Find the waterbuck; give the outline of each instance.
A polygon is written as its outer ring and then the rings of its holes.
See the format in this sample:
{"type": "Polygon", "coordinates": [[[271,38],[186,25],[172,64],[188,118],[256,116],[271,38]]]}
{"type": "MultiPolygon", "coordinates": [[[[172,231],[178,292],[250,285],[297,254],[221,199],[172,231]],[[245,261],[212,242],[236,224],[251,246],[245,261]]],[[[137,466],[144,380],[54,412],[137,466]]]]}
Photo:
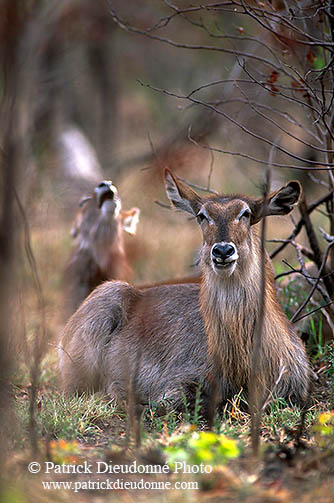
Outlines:
{"type": "Polygon", "coordinates": [[[132,270],[128,262],[124,246],[123,230],[131,234],[135,234],[139,216],[139,208],[133,208],[127,212],[121,209],[121,201],[116,187],[109,181],[102,181],[95,189],[92,194],[83,198],[80,203],[79,208],[71,233],[75,240],[73,250],[65,271],[65,279],[68,292],[68,303],[72,314],[93,289],[104,281],[114,279],[129,280],[132,275],[132,270]]]}
{"type": "MultiPolygon", "coordinates": [[[[202,197],[166,169],[165,180],[167,195],[174,207],[195,216],[203,232],[203,245],[201,251],[202,280],[200,284],[164,285],[141,290],[124,282],[116,281],[104,283],[89,296],[67,323],[62,335],[62,348],[60,355],[60,366],[65,391],[101,390],[121,401],[127,398],[129,380],[135,383],[136,397],[142,405],[165,399],[171,401],[175,407],[181,406],[185,396],[190,399],[197,384],[201,382],[203,395],[209,396],[213,374],[217,376],[216,392],[221,403],[232,397],[242,389],[247,393],[251,372],[252,344],[259,314],[261,269],[260,264],[260,240],[254,227],[265,215],[287,215],[300,198],[301,186],[295,180],[269,195],[266,205],[261,197],[257,199],[242,195],[202,197]]],[[[263,390],[303,405],[307,399],[311,371],[304,348],[278,303],[271,261],[266,254],[265,259],[266,297],[262,335],[262,348],[259,356],[263,390]]]]}

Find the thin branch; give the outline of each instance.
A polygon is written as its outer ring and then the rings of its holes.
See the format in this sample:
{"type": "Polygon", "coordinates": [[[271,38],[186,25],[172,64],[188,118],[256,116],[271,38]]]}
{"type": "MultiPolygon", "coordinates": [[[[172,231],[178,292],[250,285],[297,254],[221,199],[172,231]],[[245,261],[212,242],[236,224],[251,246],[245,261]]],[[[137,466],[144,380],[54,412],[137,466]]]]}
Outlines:
{"type": "Polygon", "coordinates": [[[158,200],[155,200],[154,203],[161,207],[165,209],[167,209],[171,210],[171,206],[158,200]]]}
{"type": "Polygon", "coordinates": [[[209,171],[207,185],[207,190],[210,190],[211,184],[211,178],[213,173],[214,165],[214,154],[211,150],[210,152],[211,158],[209,171]]]}
{"type": "MultiPolygon", "coordinates": [[[[253,455],[257,458],[259,449],[260,426],[262,406],[265,400],[262,395],[261,378],[263,378],[261,357],[262,335],[264,325],[266,298],[266,262],[265,245],[266,219],[264,216],[261,226],[261,260],[260,264],[261,272],[260,297],[259,304],[259,313],[256,328],[254,335],[253,346],[251,373],[249,381],[249,389],[251,421],[251,436],[253,455]]],[[[268,195],[270,190],[271,174],[271,169],[267,167],[264,188],[264,205],[263,214],[265,215],[268,202],[268,195]]]]}
{"type": "Polygon", "coordinates": [[[65,353],[68,358],[70,359],[73,364],[75,364],[74,360],[68,352],[62,345],[58,345],[50,343],[48,343],[48,345],[59,350],[60,350],[65,353]]]}
{"type": "MultiPolygon", "coordinates": [[[[149,29],[144,30],[131,25],[126,22],[119,17],[114,9],[113,9],[111,0],[109,0],[110,10],[111,16],[114,22],[122,29],[128,32],[143,36],[169,45],[180,49],[195,50],[221,52],[235,56],[235,50],[210,45],[190,44],[183,43],[174,41],[174,40],[163,37],[157,35],[153,35],[149,29]]],[[[248,58],[255,61],[260,62],[270,67],[282,71],[282,67],[279,65],[265,58],[254,54],[241,51],[237,51],[241,57],[248,58]]]]}
{"type": "Polygon", "coordinates": [[[264,412],[267,406],[269,405],[270,401],[274,400],[275,399],[274,394],[275,389],[277,388],[279,383],[282,379],[282,378],[287,371],[286,367],[285,366],[281,364],[279,374],[273,387],[272,390],[268,389],[267,388],[268,395],[267,399],[264,402],[262,407],[261,412],[264,412]]]}
{"type": "Polygon", "coordinates": [[[303,310],[306,306],[311,298],[321,278],[321,275],[325,266],[329,251],[334,244],[334,240],[333,242],[329,243],[325,251],[323,258],[322,263],[319,270],[319,276],[315,282],[307,297],[291,318],[291,322],[293,322],[303,310]]]}
{"type": "MultiPolygon", "coordinates": [[[[307,205],[304,197],[303,196],[298,205],[300,212],[305,224],[305,228],[309,242],[311,248],[315,256],[314,260],[320,272],[320,267],[326,270],[327,268],[326,263],[322,266],[323,257],[321,249],[311,220],[308,211],[307,205]]],[[[333,293],[334,285],[333,278],[325,276],[323,279],[325,286],[330,297],[332,297],[333,293]]]]}
{"type": "Polygon", "coordinates": [[[332,243],[334,240],[334,236],[332,235],[330,235],[324,231],[320,226],[319,229],[322,236],[328,243],[332,243]]]}
{"type": "Polygon", "coordinates": [[[333,301],[331,301],[327,303],[318,307],[307,313],[299,317],[294,319],[292,322],[292,323],[296,323],[309,316],[310,316],[316,312],[325,308],[333,304],[333,301]]]}
{"type": "MultiPolygon", "coordinates": [[[[179,94],[152,86],[139,80],[138,81],[141,85],[157,92],[183,100],[188,100],[195,104],[200,105],[213,111],[228,120],[244,132],[254,138],[264,143],[274,147],[278,150],[292,158],[309,164],[314,164],[314,170],[322,170],[329,171],[334,164],[334,163],[327,164],[317,161],[313,161],[309,159],[306,159],[293,153],[278,145],[276,145],[270,140],[252,131],[229,115],[206,102],[184,95],[179,94]],[[319,166],[324,166],[328,166],[322,168],[319,166]]],[[[306,168],[299,166],[285,165],[273,163],[273,166],[288,167],[298,169],[305,169],[310,170],[310,165],[306,168]]],[[[239,155],[247,157],[267,165],[267,161],[260,161],[246,154],[239,153],[235,153],[235,155],[239,155]]],[[[203,147],[212,149],[216,151],[227,153],[232,153],[221,149],[215,149],[212,147],[208,147],[201,145],[203,147]]]]}
{"type": "Polygon", "coordinates": [[[178,176],[176,177],[185,183],[190,187],[206,192],[216,195],[219,195],[219,192],[218,192],[213,189],[208,188],[192,183],[191,183],[185,179],[177,175],[178,176]]]}
{"type": "Polygon", "coordinates": [[[38,452],[37,442],[36,421],[35,417],[36,409],[37,392],[40,363],[44,352],[47,339],[46,317],[45,308],[45,302],[35,257],[32,250],[29,225],[24,208],[14,187],[14,196],[23,221],[25,241],[25,248],[26,254],[31,270],[36,293],[37,294],[38,304],[41,320],[41,331],[35,333],[33,345],[33,362],[30,370],[31,374],[30,402],[29,411],[29,428],[34,455],[38,452]]]}
{"type": "MultiPolygon", "coordinates": [[[[189,142],[190,141],[195,145],[204,149],[210,150],[214,152],[221,153],[238,157],[244,158],[255,162],[262,165],[267,166],[267,161],[264,159],[259,159],[249,154],[244,153],[240,152],[227,150],[222,148],[213,147],[205,144],[198,143],[195,139],[188,135],[189,142]]],[[[273,162],[272,166],[282,168],[294,169],[302,171],[310,171],[311,168],[314,171],[327,171],[331,169],[330,167],[320,167],[321,163],[315,167],[310,168],[310,166],[304,166],[289,164],[285,164],[273,162]]]]}
{"type": "Polygon", "coordinates": [[[247,14],[251,17],[267,31],[270,31],[277,38],[277,28],[276,30],[270,27],[269,25],[262,22],[260,18],[264,18],[270,20],[278,25],[285,25],[294,32],[298,33],[304,38],[300,39],[289,39],[298,44],[309,46],[326,46],[330,50],[333,46],[333,42],[329,42],[327,43],[319,39],[314,38],[313,36],[303,30],[299,29],[297,26],[290,22],[287,18],[280,14],[275,12],[271,12],[262,8],[252,7],[248,7],[243,0],[241,0],[239,5],[243,7],[246,14],[247,14]],[[264,17],[268,15],[268,19],[264,17]],[[308,41],[304,39],[307,37],[308,41]]]}
{"type": "MultiPolygon", "coordinates": [[[[270,258],[272,259],[279,253],[299,234],[303,227],[304,223],[303,217],[301,218],[294,227],[293,231],[289,237],[275,250],[270,254],[270,258]]],[[[309,215],[320,205],[325,203],[333,197],[333,192],[331,191],[317,200],[310,204],[307,208],[307,214],[309,215]]]]}
{"type": "Polygon", "coordinates": [[[296,140],[306,146],[312,149],[320,152],[324,152],[328,153],[329,151],[327,150],[312,144],[295,135],[286,129],[268,115],[260,111],[248,98],[245,92],[237,84],[237,87],[241,93],[244,97],[246,102],[254,112],[264,119],[272,124],[277,128],[283,132],[288,136],[296,140]]]}

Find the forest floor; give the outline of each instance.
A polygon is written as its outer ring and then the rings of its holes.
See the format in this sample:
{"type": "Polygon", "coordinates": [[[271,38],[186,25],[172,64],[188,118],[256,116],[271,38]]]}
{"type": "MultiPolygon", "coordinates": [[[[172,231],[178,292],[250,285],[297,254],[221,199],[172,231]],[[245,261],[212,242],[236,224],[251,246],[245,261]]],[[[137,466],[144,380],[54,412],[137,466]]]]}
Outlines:
{"type": "Polygon", "coordinates": [[[334,426],[332,366],[333,346],[329,344],[313,362],[318,378],[313,395],[313,403],[305,417],[304,430],[297,443],[298,429],[302,421],[300,409],[291,407],[280,399],[272,403],[262,417],[259,455],[255,458],[252,452],[250,438],[250,415],[243,410],[241,396],[236,396],[216,421],[212,431],[208,431],[199,413],[199,407],[181,414],[171,409],[162,417],[155,407],[148,408],[138,423],[134,416],[119,409],[112,402],[99,395],[64,397],[57,383],[57,359],[53,351],[43,360],[37,401],[35,433],[37,441],[37,453],[33,454],[31,447],[31,429],[29,425],[30,388],[29,373],[23,370],[16,373],[14,391],[15,428],[9,432],[11,442],[10,455],[7,460],[3,502],[58,501],[190,501],[264,503],[279,502],[325,503],[334,501],[334,426]]]}

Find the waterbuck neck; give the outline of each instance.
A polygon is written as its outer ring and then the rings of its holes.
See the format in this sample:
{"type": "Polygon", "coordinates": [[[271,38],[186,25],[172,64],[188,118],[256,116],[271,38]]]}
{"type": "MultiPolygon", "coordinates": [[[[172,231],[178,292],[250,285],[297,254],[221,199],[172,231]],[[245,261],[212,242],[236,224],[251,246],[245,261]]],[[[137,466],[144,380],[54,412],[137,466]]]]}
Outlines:
{"type": "MultiPolygon", "coordinates": [[[[229,277],[221,277],[205,265],[200,294],[200,303],[208,340],[209,357],[214,365],[240,386],[244,386],[248,379],[251,366],[250,362],[252,351],[252,340],[258,318],[260,303],[260,288],[261,280],[260,255],[257,251],[256,245],[248,258],[238,265],[234,273],[229,277]]],[[[269,260],[266,256],[266,269],[270,268],[269,260]]]]}

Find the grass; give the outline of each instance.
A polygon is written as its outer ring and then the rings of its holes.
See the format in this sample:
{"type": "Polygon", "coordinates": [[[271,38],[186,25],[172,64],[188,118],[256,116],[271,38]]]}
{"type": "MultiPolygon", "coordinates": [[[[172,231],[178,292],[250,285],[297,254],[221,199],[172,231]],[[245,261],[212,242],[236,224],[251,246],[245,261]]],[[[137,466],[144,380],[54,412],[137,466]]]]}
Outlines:
{"type": "MultiPolygon", "coordinates": [[[[197,481],[202,494],[217,494],[233,503],[251,503],[259,501],[282,503],[302,498],[293,485],[292,468],[284,464],[284,456],[292,450],[293,438],[301,420],[301,410],[290,406],[283,400],[276,400],[269,404],[268,410],[262,415],[261,434],[262,441],[261,464],[251,462],[249,433],[251,417],[241,409],[241,394],[235,396],[216,420],[213,432],[206,431],[200,412],[200,393],[192,410],[187,403],[183,413],[176,412],[170,405],[161,416],[162,406],[166,407],[166,403],[153,405],[146,410],[142,420],[142,441],[140,449],[136,448],[132,439],[127,434],[127,414],[115,406],[113,402],[97,394],[66,397],[59,391],[52,359],[46,358],[42,365],[42,379],[39,392],[36,417],[41,456],[56,463],[75,464],[107,459],[124,464],[136,459],[139,464],[169,463],[172,474],[177,462],[191,466],[203,464],[213,467],[213,474],[173,474],[168,480],[190,480],[197,481]],[[284,470],[286,487],[273,490],[257,482],[262,477],[260,467],[265,471],[273,463],[279,463],[279,470],[284,470]]],[[[303,441],[308,448],[295,466],[308,466],[309,460],[307,453],[317,459],[331,459],[330,441],[334,436],[334,416],[327,413],[318,421],[319,414],[323,411],[323,404],[317,404],[307,413],[303,441]]],[[[13,454],[22,451],[18,461],[26,466],[31,460],[28,430],[29,416],[29,374],[23,369],[20,374],[20,382],[15,389],[18,426],[12,448],[13,454]]],[[[32,484],[30,477],[28,493],[22,481],[15,489],[17,497],[12,496],[12,487],[8,488],[11,498],[2,500],[9,503],[35,501],[26,495],[32,491],[40,496],[40,489],[32,484]]],[[[198,492],[182,491],[182,501],[196,502],[198,492]]],[[[95,491],[90,496],[84,490],[79,501],[95,501],[95,491]]],[[[66,501],[70,494],[59,491],[55,501],[66,501]]],[[[173,496],[167,494],[165,501],[169,502],[180,501],[180,492],[173,496]]],[[[153,492],[147,493],[145,501],[155,501],[153,492]]],[[[99,494],[100,498],[113,502],[113,496],[99,494]]],[[[334,353],[329,349],[327,365],[334,353]]],[[[327,372],[333,372],[332,360],[327,372]]],[[[296,451],[292,456],[301,456],[296,451]]],[[[124,494],[120,494],[121,502],[124,494]]]]}
{"type": "MultiPolygon", "coordinates": [[[[125,464],[133,460],[143,464],[169,463],[172,474],[168,480],[195,481],[200,491],[169,492],[159,499],[154,491],[138,492],[138,501],[152,502],[161,501],[171,503],[182,500],[194,503],[198,501],[199,494],[208,496],[217,494],[221,501],[252,503],[260,501],[282,503],[299,500],[319,485],[320,472],[307,472],[316,458],[318,465],[330,463],[333,455],[334,419],[332,415],[322,415],[322,422],[318,419],[320,414],[328,410],[329,402],[316,403],[307,414],[303,442],[306,450],[300,452],[292,447],[294,438],[301,421],[301,410],[290,406],[283,400],[277,400],[269,404],[268,410],[262,415],[261,432],[261,463],[252,461],[250,445],[250,417],[242,406],[242,394],[235,396],[216,419],[212,433],[207,431],[200,412],[201,400],[198,392],[195,405],[191,409],[185,400],[185,411],[181,414],[165,403],[151,405],[143,415],[141,427],[141,447],[136,449],[133,437],[128,434],[128,415],[116,407],[113,402],[97,394],[66,397],[62,394],[57,383],[56,359],[48,355],[42,362],[36,416],[37,433],[40,440],[40,457],[57,463],[78,464],[85,462],[93,463],[97,460],[111,460],[115,463],[125,464]],[[174,474],[175,463],[185,463],[190,466],[204,464],[212,467],[212,474],[174,474]],[[270,479],[273,489],[264,482],[267,470],[284,474],[284,484],[280,474],[270,479]],[[307,476],[295,486],[295,470],[306,470],[307,476]],[[277,476],[280,486],[275,487],[277,476]],[[166,411],[161,415],[163,405],[166,411]]],[[[12,444],[13,463],[17,472],[19,463],[25,473],[27,464],[31,461],[29,432],[29,374],[23,365],[21,371],[16,374],[15,397],[17,424],[12,444]]],[[[66,501],[75,495],[64,490],[46,494],[36,482],[42,478],[25,475],[19,482],[11,483],[4,503],[11,503],[37,501],[66,501]]],[[[333,346],[329,346],[323,350],[321,360],[325,366],[324,375],[333,382],[334,359],[333,346]]],[[[115,494],[81,491],[79,501],[113,501],[115,494]]],[[[330,483],[323,474],[321,480],[321,495],[323,502],[330,503],[330,483]]],[[[121,502],[125,496],[125,492],[118,495],[121,502]]],[[[157,474],[153,480],[160,480],[157,474]]]]}
{"type": "MultiPolygon", "coordinates": [[[[99,395],[87,395],[64,397],[59,388],[57,372],[57,356],[55,346],[51,344],[50,350],[41,363],[36,421],[38,434],[41,438],[75,440],[85,443],[98,442],[102,445],[125,445],[126,441],[127,420],[126,415],[111,401],[99,395]]],[[[201,397],[199,388],[194,405],[191,408],[184,398],[184,413],[176,412],[169,403],[152,404],[145,411],[142,421],[142,435],[143,443],[159,442],[188,425],[201,431],[206,427],[201,414],[201,397]]],[[[314,367],[321,370],[320,376],[333,388],[328,401],[318,401],[306,417],[306,428],[310,432],[318,413],[333,406],[334,386],[334,344],[323,345],[320,323],[309,316],[308,321],[309,338],[308,351],[312,356],[314,367]]],[[[300,410],[289,406],[284,400],[277,400],[270,403],[267,411],[262,417],[263,439],[288,438],[288,432],[296,429],[300,421],[300,410]]],[[[240,441],[244,446],[249,444],[250,417],[244,411],[242,394],[238,394],[227,405],[220,416],[216,416],[214,431],[240,441]]],[[[16,410],[19,426],[15,446],[28,446],[29,396],[30,377],[27,365],[21,362],[13,376],[14,387],[16,399],[16,410]]],[[[284,291],[284,307],[288,315],[302,299],[297,296],[298,292],[289,286],[284,291]]]]}
{"type": "MultiPolygon", "coordinates": [[[[122,419],[118,411],[113,402],[106,400],[102,397],[93,395],[87,396],[86,395],[66,397],[61,392],[52,392],[44,394],[40,394],[38,398],[36,422],[38,436],[44,438],[46,437],[56,439],[62,438],[68,440],[72,440],[76,439],[83,440],[95,439],[103,435],[112,427],[115,420],[119,421],[122,419]]],[[[25,396],[24,398],[17,401],[17,415],[23,431],[27,431],[27,427],[29,420],[29,400],[25,396]]]]}
{"type": "MultiPolygon", "coordinates": [[[[278,454],[282,444],[290,447],[301,420],[301,411],[280,400],[272,402],[262,417],[261,430],[261,464],[255,462],[251,456],[250,445],[250,415],[244,410],[242,393],[233,398],[215,420],[212,438],[204,435],[206,426],[201,415],[201,401],[199,391],[193,408],[184,399],[184,413],[176,412],[169,403],[152,404],[144,412],[141,425],[141,447],[137,449],[129,430],[127,414],[109,400],[99,394],[64,397],[60,388],[57,373],[57,358],[56,341],[63,322],[61,313],[55,309],[63,304],[60,269],[66,261],[63,256],[60,268],[59,261],[66,240],[61,225],[57,231],[58,245],[53,248],[50,244],[55,238],[41,232],[33,233],[34,250],[38,250],[37,257],[46,299],[48,328],[52,336],[48,345],[48,352],[41,364],[36,412],[36,428],[40,442],[40,457],[58,462],[83,460],[106,459],[122,456],[124,450],[131,459],[141,456],[151,463],[165,461],[170,453],[190,462],[208,459],[213,448],[217,449],[215,475],[207,483],[206,490],[216,494],[219,501],[243,502],[250,503],[261,501],[280,503],[288,501],[287,491],[293,491],[293,501],[302,500],[288,480],[290,476],[284,464],[284,483],[279,479],[281,486],[269,489],[263,485],[259,468],[267,465],[266,454],[272,447],[278,454]],[[229,445],[238,456],[225,459],[223,453],[229,445]]],[[[31,501],[71,501],[71,493],[44,494],[26,473],[26,467],[31,459],[29,431],[29,403],[30,381],[29,366],[20,361],[12,378],[17,426],[12,434],[13,479],[16,483],[16,473],[26,474],[26,481],[17,489],[9,488],[5,503],[27,502],[31,496],[31,501]]],[[[315,316],[309,316],[303,328],[309,333],[308,348],[325,393],[307,413],[303,440],[313,458],[326,455],[324,439],[332,439],[332,426],[325,424],[315,431],[318,415],[334,406],[334,344],[324,345],[321,321],[315,316]],[[327,392],[332,386],[332,394],[327,392]]],[[[29,272],[24,276],[26,297],[24,299],[25,317],[20,324],[26,327],[26,344],[28,348],[40,322],[40,314],[37,309],[34,288],[29,284],[29,272]]],[[[138,273],[139,277],[152,279],[152,269],[158,281],[161,276],[184,275],[185,263],[191,262],[189,253],[183,264],[173,260],[175,270],[161,270],[161,262],[168,267],[170,261],[158,249],[153,250],[152,254],[159,261],[159,265],[150,262],[145,255],[145,269],[138,273]]],[[[176,234],[178,239],[188,251],[195,248],[192,230],[181,239],[175,229],[185,225],[168,213],[163,219],[170,219],[170,228],[162,247],[168,242],[166,256],[177,246],[171,239],[176,234]]],[[[289,286],[285,288],[282,300],[285,311],[289,317],[305,298],[306,293],[289,286]]],[[[105,495],[81,492],[80,501],[101,501],[105,495]]],[[[158,227],[148,242],[158,247],[161,231],[158,227]]],[[[191,492],[182,492],[181,500],[191,502],[199,500],[191,492]]],[[[169,494],[163,501],[170,503],[180,500],[180,494],[169,494]]],[[[123,494],[117,493],[105,496],[108,501],[123,499],[123,494]]],[[[153,497],[146,495],[144,501],[157,501],[153,497]]],[[[303,493],[306,484],[304,480],[300,484],[303,493]]]]}
{"type": "MultiPolygon", "coordinates": [[[[114,402],[98,394],[87,394],[66,396],[54,386],[57,378],[49,368],[48,381],[42,369],[41,388],[38,395],[36,419],[38,437],[52,439],[78,440],[85,442],[110,439],[112,443],[123,445],[126,429],[126,413],[116,406],[114,402]]],[[[200,413],[201,400],[198,392],[194,408],[190,408],[189,404],[185,403],[185,411],[181,413],[167,406],[165,402],[152,405],[146,409],[142,419],[142,433],[143,443],[169,436],[188,425],[197,430],[203,430],[207,427],[200,413]]],[[[240,408],[240,396],[236,395],[220,416],[216,416],[214,427],[214,432],[247,442],[249,432],[250,418],[249,414],[240,408]]],[[[276,437],[279,430],[293,430],[297,428],[301,418],[301,412],[299,408],[289,406],[283,399],[277,399],[269,404],[268,409],[261,420],[265,436],[276,437]]],[[[15,439],[17,445],[27,445],[29,416],[29,382],[22,384],[23,370],[20,375],[21,383],[15,387],[16,403],[16,413],[22,434],[15,439]]],[[[307,415],[307,427],[311,427],[316,418],[318,409],[314,408],[307,415]]],[[[332,375],[334,367],[329,367],[328,372],[332,375]]]]}

